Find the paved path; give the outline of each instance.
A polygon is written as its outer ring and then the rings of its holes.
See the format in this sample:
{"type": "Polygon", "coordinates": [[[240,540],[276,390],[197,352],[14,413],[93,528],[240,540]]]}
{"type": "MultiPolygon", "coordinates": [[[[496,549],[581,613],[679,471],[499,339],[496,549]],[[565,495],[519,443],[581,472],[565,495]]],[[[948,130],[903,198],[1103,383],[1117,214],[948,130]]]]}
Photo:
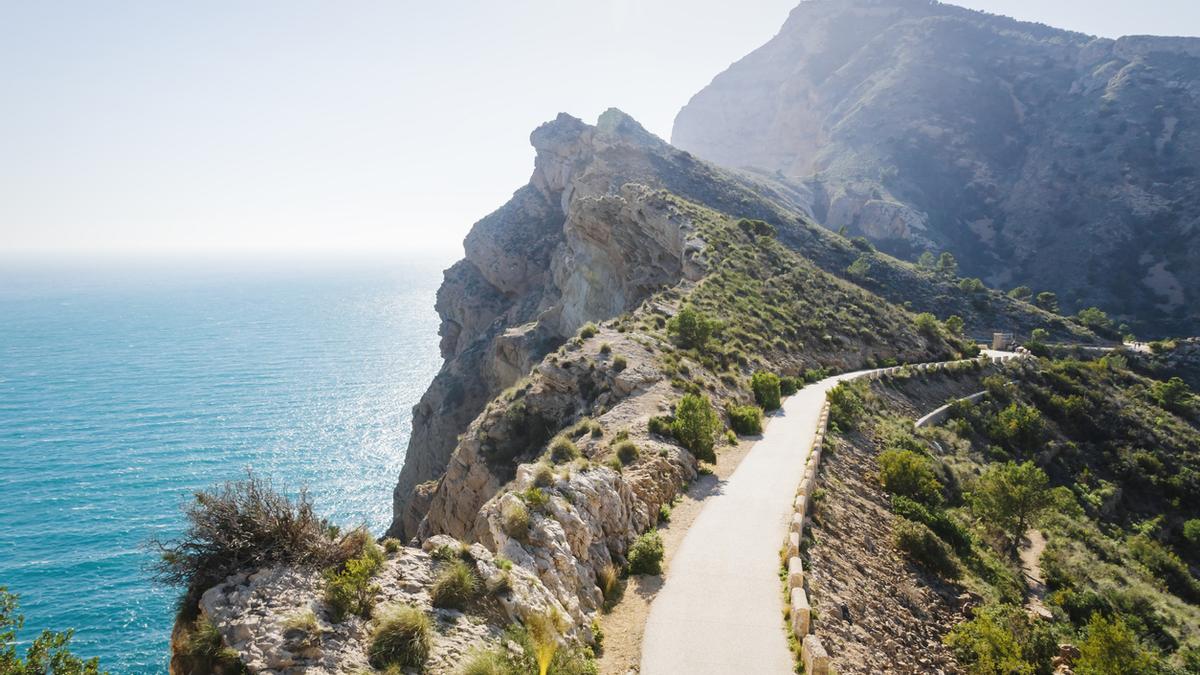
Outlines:
{"type": "MultiPolygon", "coordinates": [[[[784,401],[783,410],[769,418],[763,438],[756,443],[733,474],[709,500],[685,536],[668,569],[663,586],[652,603],[645,630],[640,671],[642,675],[727,675],[735,672],[762,675],[794,673],[794,663],[782,615],[784,600],[779,576],[780,552],[793,510],[793,500],[800,483],[827,391],[842,380],[851,379],[873,371],[862,371],[831,377],[806,387],[784,401]]],[[[1008,352],[984,352],[990,356],[1009,356],[1008,352]]]]}

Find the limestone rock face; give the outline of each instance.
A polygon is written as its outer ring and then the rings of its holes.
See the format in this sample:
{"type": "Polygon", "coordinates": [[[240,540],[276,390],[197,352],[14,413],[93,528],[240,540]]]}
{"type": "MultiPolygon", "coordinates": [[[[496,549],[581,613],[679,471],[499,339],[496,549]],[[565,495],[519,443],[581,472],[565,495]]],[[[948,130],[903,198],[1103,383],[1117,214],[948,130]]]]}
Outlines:
{"type": "Polygon", "coordinates": [[[1200,39],[1143,36],[1103,39],[922,0],[807,0],[795,8],[777,36],[720,74],[679,112],[671,137],[674,145],[724,165],[779,172],[809,193],[809,211],[825,226],[867,236],[887,252],[914,258],[925,250],[954,252],[964,274],[1007,288],[1023,284],[1058,293],[1068,313],[1095,304],[1152,334],[1195,334],[1200,326],[1200,276],[1190,272],[1200,252],[1200,136],[1192,121],[1200,119],[1200,39]]]}
{"type": "MultiPolygon", "coordinates": [[[[437,295],[443,367],[414,410],[412,439],[394,495],[394,520],[389,534],[412,537],[427,505],[417,486],[448,471],[453,477],[472,469],[450,461],[456,438],[492,397],[530,372],[543,356],[588,322],[606,319],[631,309],[651,293],[686,278],[697,279],[703,272],[702,245],[688,219],[655,195],[654,186],[663,184],[652,161],[657,154],[678,153],[615,109],[605,114],[596,128],[564,114],[534,131],[530,138],[537,152],[533,177],[507,204],[475,225],[464,242],[465,258],[449,268],[437,295]]],[[[487,480],[477,476],[467,481],[482,489],[487,480]]]]}

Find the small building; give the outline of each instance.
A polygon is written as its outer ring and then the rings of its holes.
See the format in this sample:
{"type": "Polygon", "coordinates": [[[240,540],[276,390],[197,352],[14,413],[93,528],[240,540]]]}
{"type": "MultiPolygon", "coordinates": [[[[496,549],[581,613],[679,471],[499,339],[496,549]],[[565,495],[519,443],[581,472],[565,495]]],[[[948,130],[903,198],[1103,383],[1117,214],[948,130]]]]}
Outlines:
{"type": "Polygon", "coordinates": [[[1014,345],[1014,333],[998,332],[993,333],[991,348],[994,350],[1008,350],[1014,345]]]}

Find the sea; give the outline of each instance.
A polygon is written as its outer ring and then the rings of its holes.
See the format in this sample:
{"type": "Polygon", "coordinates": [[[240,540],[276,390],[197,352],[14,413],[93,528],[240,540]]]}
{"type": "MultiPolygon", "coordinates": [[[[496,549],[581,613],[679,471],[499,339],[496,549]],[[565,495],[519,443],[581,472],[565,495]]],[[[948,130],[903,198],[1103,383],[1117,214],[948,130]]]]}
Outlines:
{"type": "Polygon", "coordinates": [[[169,635],[180,589],[156,584],[148,567],[156,557],[149,540],[177,536],[183,525],[182,509],[196,491],[255,473],[291,495],[307,488],[319,512],[342,526],[364,525],[380,535],[391,520],[391,496],[410,434],[411,410],[440,366],[434,298],[441,274],[454,255],[331,260],[0,260],[0,585],[17,594],[26,621],[18,642],[25,646],[39,631],[74,629],[74,652],[101,658],[101,667],[115,674],[166,673],[169,635]]]}

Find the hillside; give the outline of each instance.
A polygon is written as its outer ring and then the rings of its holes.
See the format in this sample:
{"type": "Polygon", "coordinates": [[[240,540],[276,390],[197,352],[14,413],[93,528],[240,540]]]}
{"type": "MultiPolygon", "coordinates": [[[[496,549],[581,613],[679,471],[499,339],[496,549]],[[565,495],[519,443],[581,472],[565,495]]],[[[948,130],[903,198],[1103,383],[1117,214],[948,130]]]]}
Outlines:
{"type": "Polygon", "coordinates": [[[1200,39],[1145,37],[1103,39],[922,0],[806,0],[794,10],[777,36],[720,74],[679,112],[671,137],[674,145],[725,166],[754,168],[792,186],[792,194],[825,227],[867,237],[883,250],[914,261],[923,251],[952,251],[964,272],[1002,289],[1023,286],[1057,293],[1065,312],[1100,306],[1141,334],[1195,334],[1200,328],[1196,307],[1200,278],[1189,270],[1200,251],[1200,177],[1196,172],[1200,137],[1191,122],[1200,118],[1200,39]]]}
{"type": "Polygon", "coordinates": [[[819,606],[816,632],[835,646],[838,673],[870,672],[867,666],[935,664],[952,673],[1022,672],[1050,675],[1064,661],[1080,673],[1200,673],[1200,498],[1200,401],[1182,385],[1147,379],[1130,370],[1127,354],[1045,358],[993,371],[963,371],[944,382],[911,373],[857,389],[854,405],[833,416],[842,429],[832,442],[806,560],[819,606]],[[911,421],[947,399],[978,392],[988,392],[978,400],[953,404],[947,420],[915,431],[911,421]],[[1027,521],[1012,520],[1018,505],[1029,508],[1027,521]]]}
{"type": "MultiPolygon", "coordinates": [[[[702,279],[707,272],[698,253],[705,241],[693,222],[663,204],[656,190],[730,218],[760,219],[774,228],[777,240],[820,271],[847,281],[893,304],[944,319],[956,315],[962,318],[966,335],[987,338],[997,330],[1027,335],[1036,328],[1047,329],[1054,339],[1073,342],[1096,340],[1088,330],[1022,301],[982,288],[965,293],[954,273],[921,268],[876,251],[863,241],[852,242],[812,223],[791,190],[767,178],[724,170],[665,144],[620,111],[610,109],[593,127],[565,114],[535,130],[530,139],[537,152],[533,177],[504,207],[475,224],[465,242],[466,257],[448,270],[438,296],[444,366],[414,411],[413,435],[395,494],[394,536],[411,536],[426,511],[434,480],[446,469],[457,438],[489,400],[530,372],[531,368],[590,321],[608,320],[634,309],[658,290],[702,279]]],[[[830,304],[834,298],[813,298],[812,302],[830,304]]],[[[710,247],[707,257],[722,253],[720,247],[710,247]]]]}

